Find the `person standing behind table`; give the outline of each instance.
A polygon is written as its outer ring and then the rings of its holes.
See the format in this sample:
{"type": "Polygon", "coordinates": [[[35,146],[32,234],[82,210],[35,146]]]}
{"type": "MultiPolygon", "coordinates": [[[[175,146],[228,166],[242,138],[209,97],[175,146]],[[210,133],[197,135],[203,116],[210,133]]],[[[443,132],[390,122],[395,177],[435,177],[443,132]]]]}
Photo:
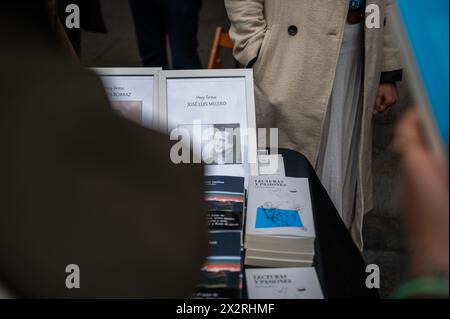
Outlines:
{"type": "Polygon", "coordinates": [[[198,41],[197,37],[198,27],[198,18],[201,5],[201,0],[130,0],[130,4],[134,19],[139,50],[143,65],[147,67],[160,67],[168,69],[166,37],[167,34],[171,52],[171,56],[174,69],[201,69],[201,64],[198,52],[198,41]]]}
{"type": "Polygon", "coordinates": [[[402,73],[394,37],[391,32],[388,14],[393,6],[392,0],[315,0],[248,0],[224,0],[231,23],[230,35],[234,43],[234,56],[241,64],[254,69],[257,125],[261,128],[278,128],[279,146],[301,152],[315,165],[319,176],[346,225],[350,229],[355,243],[362,249],[362,227],[364,214],[373,208],[371,171],[372,149],[372,115],[384,111],[398,100],[395,82],[401,80],[402,73]],[[365,5],[377,4],[380,10],[380,28],[364,28],[365,5]]]}

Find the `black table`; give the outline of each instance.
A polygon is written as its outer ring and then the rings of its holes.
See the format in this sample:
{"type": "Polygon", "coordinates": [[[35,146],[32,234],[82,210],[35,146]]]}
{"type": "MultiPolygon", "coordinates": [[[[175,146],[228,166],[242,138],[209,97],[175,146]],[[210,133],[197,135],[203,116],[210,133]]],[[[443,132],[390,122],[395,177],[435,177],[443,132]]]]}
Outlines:
{"type": "Polygon", "coordinates": [[[325,298],[337,299],[338,298],[361,298],[368,299],[379,298],[378,292],[374,289],[368,289],[365,284],[366,278],[368,275],[365,271],[366,265],[359,250],[352,240],[348,231],[327,193],[316,174],[314,169],[307,159],[302,155],[295,151],[284,149],[280,149],[275,153],[282,154],[284,161],[286,176],[291,177],[299,177],[308,178],[310,188],[316,233],[314,266],[320,281],[325,298]]]}

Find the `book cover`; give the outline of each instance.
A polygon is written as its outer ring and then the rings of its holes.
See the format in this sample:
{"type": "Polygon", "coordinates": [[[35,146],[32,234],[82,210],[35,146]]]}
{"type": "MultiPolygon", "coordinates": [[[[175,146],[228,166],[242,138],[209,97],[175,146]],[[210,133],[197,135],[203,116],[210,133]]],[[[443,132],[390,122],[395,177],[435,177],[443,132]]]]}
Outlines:
{"type": "Polygon", "coordinates": [[[193,298],[210,299],[233,299],[240,298],[242,290],[242,272],[243,258],[242,241],[243,213],[245,198],[245,190],[244,186],[245,180],[243,177],[224,176],[205,176],[205,198],[207,209],[207,216],[210,232],[209,244],[210,248],[209,254],[202,269],[203,279],[196,289],[193,298]]]}
{"type": "Polygon", "coordinates": [[[244,203],[245,199],[244,178],[228,176],[207,176],[205,182],[205,197],[208,213],[207,217],[210,230],[242,230],[242,226],[244,203]]]}
{"type": "Polygon", "coordinates": [[[210,245],[210,252],[203,270],[213,272],[227,271],[236,272],[240,272],[242,267],[241,238],[241,231],[232,231],[222,232],[218,231],[216,232],[210,232],[209,247],[210,245]]]}
{"type": "Polygon", "coordinates": [[[208,212],[208,225],[210,230],[237,230],[242,231],[242,211],[226,211],[212,210],[208,212]]]}
{"type": "Polygon", "coordinates": [[[203,282],[197,286],[193,296],[193,298],[198,299],[237,299],[241,298],[242,286],[242,282],[241,273],[235,272],[219,271],[221,272],[203,272],[203,282]]]}
{"type": "Polygon", "coordinates": [[[323,294],[316,272],[314,268],[309,267],[307,268],[288,268],[266,269],[246,269],[246,279],[248,295],[249,299],[323,299],[323,294]]]}
{"type": "Polygon", "coordinates": [[[208,201],[229,202],[233,203],[237,202],[240,203],[244,203],[244,195],[245,191],[244,182],[245,181],[243,177],[225,176],[205,176],[205,199],[208,201]]]}
{"type": "Polygon", "coordinates": [[[240,298],[242,290],[242,264],[241,233],[240,231],[211,231],[209,243],[210,247],[210,252],[202,269],[203,278],[201,283],[197,286],[193,298],[206,299],[235,299],[240,298]]]}
{"type": "Polygon", "coordinates": [[[265,235],[282,236],[315,237],[312,207],[308,179],[304,178],[297,178],[269,176],[265,177],[250,177],[246,230],[247,235],[265,235]]]}

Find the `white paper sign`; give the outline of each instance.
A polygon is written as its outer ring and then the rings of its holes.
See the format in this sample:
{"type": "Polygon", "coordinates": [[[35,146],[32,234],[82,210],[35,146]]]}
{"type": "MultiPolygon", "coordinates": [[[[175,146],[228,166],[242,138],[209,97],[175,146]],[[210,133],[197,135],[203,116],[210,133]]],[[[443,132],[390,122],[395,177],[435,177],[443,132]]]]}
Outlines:
{"type": "Polygon", "coordinates": [[[247,128],[247,112],[246,81],[245,77],[226,77],[222,78],[167,78],[167,115],[169,132],[175,129],[180,128],[187,130],[191,136],[191,145],[194,152],[200,152],[206,165],[206,175],[242,176],[248,178],[250,170],[248,155],[247,128]],[[200,150],[194,148],[194,143],[201,146],[200,150]]]}
{"type": "Polygon", "coordinates": [[[154,105],[154,82],[155,80],[153,76],[108,76],[101,76],[107,94],[114,109],[126,118],[149,127],[151,127],[153,123],[154,105]]]}

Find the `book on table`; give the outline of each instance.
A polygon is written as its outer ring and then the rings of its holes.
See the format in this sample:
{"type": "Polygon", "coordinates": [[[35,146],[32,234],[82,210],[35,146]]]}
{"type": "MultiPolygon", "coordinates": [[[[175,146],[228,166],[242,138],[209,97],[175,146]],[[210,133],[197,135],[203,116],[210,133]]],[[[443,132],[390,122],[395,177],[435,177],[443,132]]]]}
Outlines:
{"type": "Polygon", "coordinates": [[[209,227],[209,254],[202,269],[203,278],[202,282],[198,285],[193,297],[195,298],[218,299],[235,299],[241,297],[243,282],[242,270],[243,266],[242,234],[243,226],[243,217],[245,197],[244,177],[220,176],[205,176],[205,198],[207,213],[207,219],[209,227]]]}
{"type": "Polygon", "coordinates": [[[246,269],[246,275],[247,289],[249,299],[324,299],[321,287],[315,269],[310,267],[305,268],[288,268],[266,269],[246,269]]]}
{"type": "Polygon", "coordinates": [[[249,184],[244,246],[246,250],[245,259],[245,265],[265,267],[305,267],[313,265],[314,251],[315,231],[309,184],[308,178],[296,178],[277,176],[261,176],[259,177],[251,177],[249,184]]]}

